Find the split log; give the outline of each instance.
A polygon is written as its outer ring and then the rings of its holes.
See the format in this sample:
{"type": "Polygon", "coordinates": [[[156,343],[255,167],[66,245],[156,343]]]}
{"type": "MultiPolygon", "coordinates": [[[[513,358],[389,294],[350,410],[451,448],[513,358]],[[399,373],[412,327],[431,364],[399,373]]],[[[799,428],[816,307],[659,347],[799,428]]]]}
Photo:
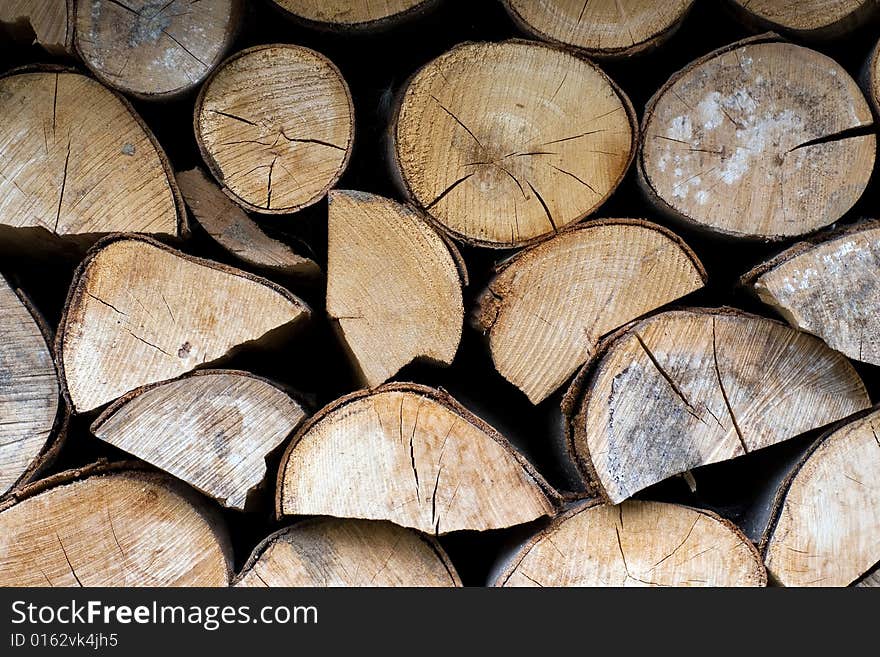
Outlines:
{"type": "Polygon", "coordinates": [[[746,23],[760,29],[768,29],[781,31],[803,39],[822,40],[840,37],[860,27],[877,15],[878,7],[876,0],[801,0],[785,2],[778,0],[730,0],[736,14],[746,23]]]}
{"type": "Polygon", "coordinates": [[[467,280],[463,262],[455,249],[414,209],[381,197],[354,191],[332,191],[329,196],[329,223],[326,307],[349,351],[360,380],[370,387],[380,385],[413,360],[422,359],[447,365],[452,363],[461,340],[463,319],[462,283],[467,280]]]}
{"type": "Polygon", "coordinates": [[[795,328],[817,335],[831,347],[856,360],[880,365],[880,318],[877,313],[880,303],[880,281],[877,277],[877,269],[880,264],[880,222],[872,221],[856,225],[816,241],[803,242],[794,246],[745,275],[743,279],[763,302],[774,308],[795,328]]]}
{"type": "Polygon", "coordinates": [[[448,557],[435,538],[385,522],[317,518],[305,520],[274,533],[257,546],[234,584],[238,587],[448,587],[462,586],[459,578],[448,557]]]}
{"type": "Polygon", "coordinates": [[[0,344],[0,497],[33,477],[53,460],[64,437],[64,421],[66,414],[61,402],[58,379],[50,348],[51,340],[47,326],[23,294],[12,289],[4,279],[0,276],[0,335],[4,336],[0,344]]]}
{"type": "Polygon", "coordinates": [[[425,13],[438,4],[439,0],[342,0],[273,0],[274,4],[295,20],[312,28],[334,31],[377,31],[392,27],[406,20],[425,13]]]}
{"type": "Polygon", "coordinates": [[[419,70],[404,91],[393,122],[390,147],[397,181],[404,192],[458,239],[472,244],[497,248],[523,245],[583,218],[595,211],[619,184],[633,158],[636,142],[635,114],[627,98],[596,65],[555,46],[533,42],[509,41],[501,43],[470,43],[457,46],[419,70]]]}
{"type": "Polygon", "coordinates": [[[611,219],[590,222],[573,228],[518,254],[498,267],[496,275],[477,301],[474,317],[476,327],[488,336],[495,368],[537,404],[561,386],[593,353],[601,337],[642,315],[702,287],[707,276],[696,256],[685,243],[665,228],[641,220],[611,219]]]}
{"type": "Polygon", "coordinates": [[[298,254],[287,245],[267,236],[253,220],[236,204],[200,169],[197,168],[177,174],[177,179],[182,195],[196,222],[223,248],[246,264],[273,273],[297,278],[312,279],[321,275],[320,267],[312,260],[298,254]]]}
{"type": "Polygon", "coordinates": [[[0,5],[0,33],[15,41],[29,46],[35,43],[50,54],[58,56],[73,55],[74,26],[73,21],[75,11],[74,0],[4,0],[0,5]]]}
{"type": "Polygon", "coordinates": [[[711,512],[674,504],[646,501],[629,501],[617,506],[595,506],[589,503],[577,505],[527,541],[494,574],[494,586],[517,587],[552,586],[673,586],[677,587],[706,586],[715,587],[766,586],[767,575],[758,551],[734,525],[711,512]]]}
{"type": "Polygon", "coordinates": [[[231,549],[222,519],[187,488],[160,474],[96,465],[77,471],[68,471],[31,485],[0,508],[0,586],[88,586],[227,586],[230,579],[231,549]]]}
{"type": "Polygon", "coordinates": [[[352,150],[354,126],[354,107],[347,85],[336,66],[320,53],[295,45],[276,44],[258,46],[236,53],[216,70],[202,88],[195,107],[195,131],[201,153],[210,170],[232,199],[246,209],[265,214],[287,214],[316,203],[334,186],[347,165],[352,150]]]}
{"type": "Polygon", "coordinates": [[[91,430],[96,437],[173,475],[228,507],[244,510],[250,493],[261,485],[266,475],[266,457],[286,439],[306,416],[301,406],[283,391],[265,380],[245,372],[230,370],[201,370],[177,380],[143,387],[133,391],[111,405],[92,423],[91,430]]]}
{"type": "Polygon", "coordinates": [[[136,232],[176,238],[184,232],[182,205],[172,173],[161,147],[128,103],[92,79],[64,68],[24,70],[0,78],[0,165],[0,239],[6,246],[39,248],[59,237],[82,246],[93,243],[99,236],[114,232],[136,232]]]}
{"type": "Polygon", "coordinates": [[[778,42],[770,35],[734,43],[701,58],[673,76],[653,97],[645,110],[638,170],[641,184],[651,202],[675,219],[725,236],[777,240],[813,231],[837,221],[862,196],[873,170],[876,147],[871,111],[856,83],[840,65],[821,53],[791,44],[778,42]]]}
{"type": "Polygon", "coordinates": [[[782,323],[725,308],[669,311],[634,323],[607,339],[571,386],[563,406],[569,419],[569,446],[592,492],[602,500],[618,503],[647,486],[699,466],[734,458],[828,424],[871,406],[865,387],[850,363],[815,337],[793,330],[782,323]]]}
{"type": "Polygon", "coordinates": [[[830,431],[816,442],[801,462],[797,464],[778,492],[769,524],[761,545],[768,571],[772,579],[785,586],[846,586],[858,580],[880,560],[880,422],[880,410],[875,409],[830,431]]]}
{"type": "Polygon", "coordinates": [[[601,58],[613,58],[631,56],[651,51],[673,35],[689,11],[694,0],[677,0],[662,2],[651,0],[594,0],[586,3],[581,0],[504,0],[504,6],[518,26],[536,38],[574,47],[591,56],[601,58]]]}
{"type": "Polygon", "coordinates": [[[281,461],[276,508],[279,517],[290,515],[326,515],[338,517],[383,520],[437,535],[460,530],[491,530],[525,523],[553,513],[559,497],[536,471],[500,434],[443,392],[415,384],[387,384],[372,391],[352,393],[325,407],[297,432],[281,461]]]}
{"type": "Polygon", "coordinates": [[[214,262],[191,257],[147,238],[127,236],[107,239],[94,248],[79,267],[67,299],[55,346],[64,391],[76,413],[91,411],[143,385],[171,379],[197,367],[206,366],[229,355],[232,349],[249,342],[272,343],[310,316],[310,310],[301,300],[272,282],[214,262]]]}
{"type": "Polygon", "coordinates": [[[218,64],[235,37],[243,7],[240,0],[200,0],[197,4],[189,0],[80,0],[76,17],[76,47],[84,63],[102,82],[124,93],[146,100],[163,100],[195,89],[218,64]]]}

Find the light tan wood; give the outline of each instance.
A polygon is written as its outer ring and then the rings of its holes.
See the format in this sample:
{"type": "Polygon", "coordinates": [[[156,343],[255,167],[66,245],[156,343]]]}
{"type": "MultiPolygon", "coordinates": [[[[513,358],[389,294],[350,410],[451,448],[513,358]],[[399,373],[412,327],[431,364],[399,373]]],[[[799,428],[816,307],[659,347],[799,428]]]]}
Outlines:
{"type": "Polygon", "coordinates": [[[83,242],[94,241],[97,236],[114,232],[138,232],[171,237],[180,236],[181,229],[176,188],[166,159],[157,142],[127,103],[91,78],[63,69],[14,73],[0,79],[0,219],[0,236],[6,241],[24,241],[29,237],[43,242],[58,235],[83,242]]]}
{"type": "Polygon", "coordinates": [[[389,384],[369,392],[359,392],[342,398],[317,413],[293,438],[280,464],[277,500],[277,515],[317,515],[384,520],[437,535],[460,530],[489,530],[521,524],[553,513],[557,496],[535,470],[498,433],[443,392],[413,384],[389,384]]]}
{"type": "Polygon", "coordinates": [[[260,269],[287,276],[310,279],[320,276],[320,267],[311,259],[298,254],[288,245],[267,236],[255,222],[236,204],[199,168],[176,174],[182,195],[194,218],[218,244],[241,261],[260,269]]]}
{"type": "Polygon", "coordinates": [[[848,586],[869,571],[880,559],[880,433],[880,410],[873,411],[830,432],[819,440],[804,460],[795,467],[778,498],[778,507],[764,542],[765,562],[772,579],[785,586],[848,586]]]}
{"type": "Polygon", "coordinates": [[[474,323],[488,338],[495,367],[505,378],[519,388],[536,404],[544,400],[565,382],[593,353],[601,337],[641,315],[702,287],[706,275],[700,262],[688,246],[668,230],[641,220],[611,219],[589,222],[551,238],[503,263],[495,277],[477,300],[474,323]]]}
{"type": "Polygon", "coordinates": [[[511,41],[499,43],[470,43],[457,46],[420,69],[405,89],[393,129],[393,157],[399,179],[407,194],[459,240],[488,247],[519,246],[553,232],[594,212],[618,185],[632,159],[635,143],[635,116],[627,98],[598,67],[557,47],[533,42],[511,41]]]}
{"type": "Polygon", "coordinates": [[[462,279],[457,258],[442,237],[414,209],[375,195],[352,191],[332,191],[329,196],[328,279],[326,301],[328,315],[337,322],[339,331],[351,355],[360,380],[370,387],[383,383],[411,361],[418,359],[449,365],[455,356],[461,338],[463,320],[462,279]]]}
{"type": "Polygon", "coordinates": [[[35,486],[35,492],[0,512],[0,586],[69,587],[128,586],[227,586],[230,578],[231,551],[222,520],[209,509],[201,505],[187,489],[160,475],[123,471],[77,478],[78,473],[70,472],[58,477],[46,491],[35,486]]]}
{"type": "Polygon", "coordinates": [[[195,107],[196,136],[204,159],[212,173],[232,199],[247,209],[264,214],[290,213],[317,202],[334,186],[348,163],[353,143],[354,109],[348,87],[335,65],[319,53],[300,46],[278,44],[258,46],[236,53],[217,69],[203,87],[195,107]]]}
{"type": "Polygon", "coordinates": [[[219,62],[235,36],[242,9],[239,0],[85,0],[79,0],[76,22],[76,47],[86,66],[103,82],[125,93],[145,99],[166,99],[193,89],[201,83],[219,62]]]}
{"type": "Polygon", "coordinates": [[[732,4],[737,8],[747,21],[766,29],[772,29],[791,33],[801,38],[824,39],[839,37],[857,28],[877,14],[878,6],[876,0],[731,0],[732,4]]]}
{"type": "Polygon", "coordinates": [[[583,587],[587,586],[682,587],[702,586],[715,587],[766,586],[767,576],[758,551],[732,524],[713,513],[674,504],[646,501],[628,501],[618,506],[578,505],[526,542],[494,580],[494,586],[519,587],[551,586],[583,587]]]}
{"type": "Polygon", "coordinates": [[[410,15],[424,10],[436,3],[436,0],[273,0],[275,4],[299,20],[331,29],[370,29],[382,27],[400,20],[410,15]]]}
{"type": "Polygon", "coordinates": [[[654,48],[673,34],[692,6],[694,0],[668,0],[661,2],[653,0],[527,0],[504,0],[504,5],[510,15],[521,28],[537,38],[572,46],[596,57],[620,57],[638,54],[654,48]]]}
{"type": "Polygon", "coordinates": [[[61,409],[58,379],[49,344],[40,324],[39,318],[35,318],[26,302],[0,276],[0,335],[4,336],[0,344],[0,497],[22,481],[38,466],[50,444],[61,409]]]}
{"type": "Polygon", "coordinates": [[[779,322],[729,309],[689,309],[662,313],[633,324],[608,340],[569,391],[570,441],[579,466],[598,496],[616,504],[647,486],[696,467],[741,456],[830,423],[871,406],[862,380],[847,360],[813,336],[795,331],[779,322]]]}
{"type": "Polygon", "coordinates": [[[4,31],[14,39],[28,45],[35,43],[53,55],[70,55],[73,50],[74,27],[73,26],[74,0],[3,0],[0,4],[0,34],[4,31]]]}
{"type": "Polygon", "coordinates": [[[194,258],[143,238],[124,237],[98,244],[79,268],[67,301],[56,344],[56,352],[66,390],[75,412],[90,411],[140,386],[174,378],[190,370],[225,357],[231,350],[247,342],[268,340],[281,329],[290,330],[311,314],[304,302],[270,281],[209,261],[194,258]]]}
{"type": "Polygon", "coordinates": [[[639,164],[640,181],[653,203],[675,218],[727,236],[776,239],[808,233],[837,221],[863,194],[873,169],[876,147],[871,111],[855,82],[835,60],[813,50],[760,37],[726,47],[693,63],[672,77],[651,99],[645,113],[639,164]]]}
{"type": "Polygon", "coordinates": [[[266,457],[286,439],[306,416],[301,406],[284,392],[267,381],[244,372],[229,370],[203,370],[177,380],[137,389],[111,405],[90,427],[96,437],[173,475],[228,507],[245,510],[249,494],[262,483],[267,473],[266,457]]]}
{"type": "Polygon", "coordinates": [[[880,263],[880,223],[872,221],[854,227],[820,241],[799,243],[744,276],[744,280],[763,302],[774,308],[795,328],[817,335],[831,347],[856,360],[880,365],[880,317],[877,312],[880,307],[880,281],[877,276],[877,268],[880,263]]]}
{"type": "Polygon", "coordinates": [[[234,584],[239,587],[451,587],[462,585],[454,568],[439,543],[432,537],[385,522],[319,518],[305,520],[271,535],[256,548],[234,584]]]}

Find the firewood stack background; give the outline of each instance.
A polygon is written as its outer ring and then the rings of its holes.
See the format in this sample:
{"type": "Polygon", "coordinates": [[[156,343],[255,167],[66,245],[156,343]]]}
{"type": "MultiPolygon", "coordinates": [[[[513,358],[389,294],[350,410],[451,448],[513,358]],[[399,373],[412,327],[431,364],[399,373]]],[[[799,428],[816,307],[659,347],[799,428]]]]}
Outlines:
{"type": "Polygon", "coordinates": [[[0,4],[0,297],[0,585],[53,586],[584,586],[867,586],[880,584],[880,418],[871,404],[880,391],[880,242],[875,165],[880,72],[877,1],[419,0],[9,0],[0,4]]]}

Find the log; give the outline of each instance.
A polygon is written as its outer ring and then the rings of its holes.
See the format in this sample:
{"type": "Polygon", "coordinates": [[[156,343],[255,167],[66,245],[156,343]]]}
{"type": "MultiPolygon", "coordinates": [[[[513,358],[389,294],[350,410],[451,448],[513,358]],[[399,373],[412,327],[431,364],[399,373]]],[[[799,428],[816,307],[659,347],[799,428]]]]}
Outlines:
{"type": "Polygon", "coordinates": [[[495,248],[522,246],[580,220],[595,211],[618,186],[634,156],[637,128],[633,109],[624,93],[592,62],[580,58],[559,47],[534,42],[510,41],[499,43],[470,43],[457,46],[420,69],[403,91],[393,124],[389,143],[395,178],[402,191],[457,239],[472,244],[495,248]]]}
{"type": "Polygon", "coordinates": [[[497,267],[495,275],[478,299],[473,318],[476,328],[487,335],[494,364],[499,373],[525,393],[532,403],[540,403],[563,384],[593,353],[601,337],[642,315],[702,287],[707,276],[697,257],[685,243],[665,228],[641,220],[609,219],[593,221],[575,227],[518,254],[497,267]]]}
{"type": "Polygon", "coordinates": [[[67,411],[61,401],[58,378],[50,347],[51,339],[48,327],[23,293],[12,288],[4,278],[0,277],[0,335],[4,336],[0,344],[0,498],[37,475],[53,461],[64,438],[67,411]]]}
{"type": "Polygon", "coordinates": [[[451,587],[461,586],[461,582],[446,553],[435,538],[385,522],[316,518],[302,521],[272,534],[257,546],[233,585],[239,587],[451,587]]]}
{"type": "Polygon", "coordinates": [[[272,282],[221,264],[189,256],[142,236],[111,237],[95,246],[78,268],[66,302],[55,347],[65,394],[77,414],[91,411],[143,385],[160,382],[228,357],[231,351],[245,343],[271,344],[297,327],[311,314],[304,302],[272,282]]]}
{"type": "Polygon", "coordinates": [[[876,272],[880,256],[880,222],[870,220],[811,241],[806,241],[795,245],[744,275],[742,282],[765,303],[781,314],[792,327],[814,334],[822,339],[831,347],[856,360],[880,365],[880,320],[875,313],[880,301],[880,284],[876,272]]]}
{"type": "Polygon", "coordinates": [[[36,44],[52,56],[69,56],[73,54],[75,0],[4,0],[0,5],[0,33],[12,40],[28,46],[36,44]]]}
{"type": "Polygon", "coordinates": [[[311,259],[298,254],[289,245],[271,238],[200,169],[196,168],[177,174],[177,180],[184,200],[196,222],[224,249],[246,264],[270,273],[300,279],[311,280],[319,277],[321,273],[320,267],[311,259]]]}
{"type": "Polygon", "coordinates": [[[878,15],[878,6],[875,0],[799,0],[795,2],[781,2],[777,0],[729,0],[735,14],[748,25],[759,29],[780,31],[802,39],[813,40],[824,40],[842,37],[860,27],[878,15]]]}
{"type": "Polygon", "coordinates": [[[266,380],[245,372],[230,370],[201,370],[176,380],[138,388],[112,404],[91,424],[91,432],[98,438],[169,473],[218,501],[221,505],[240,510],[246,510],[249,494],[262,484],[267,472],[266,457],[286,439],[306,416],[302,407],[286,393],[266,380]]]}
{"type": "Polygon", "coordinates": [[[608,338],[569,388],[564,405],[569,421],[569,446],[590,489],[599,499],[616,504],[652,484],[696,467],[738,457],[828,424],[871,406],[864,385],[849,361],[814,337],[794,330],[781,323],[728,308],[671,310],[634,323],[608,338]]]}
{"type": "Polygon", "coordinates": [[[673,35],[690,10],[694,0],[678,0],[663,2],[651,0],[594,0],[586,3],[581,0],[547,0],[540,2],[529,0],[504,0],[503,4],[516,24],[530,35],[536,38],[573,47],[590,56],[600,58],[621,58],[651,52],[673,35]]]}
{"type": "Polygon", "coordinates": [[[639,180],[650,202],[669,216],[697,228],[728,237],[776,240],[808,233],[837,221],[863,194],[873,169],[876,147],[871,111],[855,82],[839,64],[821,53],[796,45],[776,41],[772,34],[728,45],[696,61],[674,75],[648,102],[642,126],[643,140],[638,163],[639,180]]]}
{"type": "Polygon", "coordinates": [[[182,206],[170,166],[158,142],[126,101],[87,76],[56,67],[43,70],[19,70],[0,78],[0,147],[5,155],[0,160],[0,242],[7,248],[41,249],[60,238],[84,248],[103,235],[115,232],[136,232],[171,238],[185,234],[182,206]]]}
{"type": "Polygon", "coordinates": [[[275,507],[279,518],[290,515],[327,515],[337,517],[384,520],[436,535],[462,530],[488,530],[522,524],[553,513],[559,497],[533,468],[499,433],[441,391],[414,384],[398,383],[348,395],[322,409],[297,431],[282,458],[275,507]]]}
{"type": "Polygon", "coordinates": [[[669,503],[646,501],[628,501],[618,506],[596,506],[590,503],[577,504],[519,547],[508,561],[497,566],[492,585],[505,587],[582,586],[688,587],[695,586],[718,587],[766,586],[767,575],[758,551],[734,525],[712,512],[669,503]]]}
{"type": "Polygon", "coordinates": [[[87,587],[110,586],[227,586],[230,580],[231,548],[222,519],[191,492],[168,477],[155,473],[97,464],[78,470],[64,472],[25,488],[17,498],[0,507],[0,586],[74,586],[87,587]]]}
{"type": "Polygon", "coordinates": [[[831,430],[817,440],[804,457],[793,469],[778,491],[768,527],[761,542],[761,547],[771,579],[784,586],[846,586],[863,577],[880,559],[880,440],[877,427],[880,427],[880,410],[874,409],[831,430]]]}
{"type": "Polygon", "coordinates": [[[872,49],[867,59],[860,72],[859,80],[868,100],[876,116],[880,114],[880,39],[872,49]]]}
{"type": "Polygon", "coordinates": [[[370,32],[386,30],[408,20],[426,13],[438,5],[440,0],[381,0],[377,2],[372,0],[272,0],[275,5],[296,21],[312,28],[330,31],[349,32],[370,32]]]}
{"type": "Polygon", "coordinates": [[[416,210],[379,196],[353,191],[332,191],[329,196],[327,289],[326,296],[327,313],[334,322],[355,366],[359,380],[369,387],[377,386],[396,374],[403,366],[417,359],[445,365],[451,364],[460,343],[464,315],[462,289],[467,277],[460,255],[416,210]]]}
{"type": "Polygon", "coordinates": [[[347,165],[352,150],[354,127],[354,106],[346,83],[335,64],[319,53],[294,44],[259,45],[239,52],[223,62],[203,86],[195,106],[195,131],[202,158],[227,195],[245,209],[262,214],[289,214],[320,201],[335,184],[347,165]]]}

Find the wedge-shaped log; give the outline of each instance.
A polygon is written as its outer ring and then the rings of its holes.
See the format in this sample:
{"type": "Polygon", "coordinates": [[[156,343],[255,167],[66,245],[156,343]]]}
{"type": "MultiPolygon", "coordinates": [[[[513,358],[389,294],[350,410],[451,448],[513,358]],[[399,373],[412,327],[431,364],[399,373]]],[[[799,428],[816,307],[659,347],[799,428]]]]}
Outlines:
{"type": "Polygon", "coordinates": [[[392,154],[400,187],[455,237],[469,243],[496,248],[522,245],[590,215],[617,187],[632,160],[636,143],[635,115],[627,98],[597,66],[559,47],[534,42],[512,41],[497,43],[470,43],[457,46],[420,69],[405,89],[392,126],[392,154]]]}
{"type": "Polygon", "coordinates": [[[183,198],[197,223],[225,250],[247,264],[268,272],[297,278],[312,279],[320,276],[320,268],[314,261],[295,252],[291,247],[266,235],[256,223],[236,204],[199,168],[178,173],[177,178],[183,198]]]}
{"type": "Polygon", "coordinates": [[[92,250],[78,269],[67,300],[56,343],[56,355],[66,393],[76,413],[90,411],[141,386],[166,380],[227,356],[231,350],[247,342],[269,342],[308,318],[310,310],[302,301],[277,284],[223,265],[189,256],[146,238],[124,237],[107,239],[92,250]]]}
{"type": "Polygon", "coordinates": [[[581,0],[504,0],[504,4],[511,17],[522,29],[537,38],[574,47],[591,56],[602,58],[624,57],[643,53],[655,49],[675,32],[693,4],[693,0],[674,0],[663,2],[652,0],[594,0],[585,3],[581,0]]]}
{"type": "Polygon", "coordinates": [[[238,587],[447,587],[462,586],[458,575],[439,543],[432,537],[386,522],[317,518],[302,521],[271,535],[257,546],[235,582],[238,587]]]}
{"type": "Polygon", "coordinates": [[[4,33],[24,46],[29,46],[35,43],[52,55],[63,56],[73,54],[74,27],[73,22],[75,0],[4,0],[0,5],[0,36],[4,33]]]}
{"type": "Polygon", "coordinates": [[[761,29],[772,29],[791,34],[800,38],[822,40],[840,37],[859,27],[877,15],[878,6],[875,0],[798,0],[794,3],[777,0],[730,0],[744,21],[761,29]]]}
{"type": "Polygon", "coordinates": [[[201,0],[197,3],[187,0],[80,0],[76,20],[76,47],[86,66],[104,83],[122,92],[147,100],[165,100],[196,88],[220,61],[236,34],[243,7],[241,0],[201,0]]]}
{"type": "Polygon", "coordinates": [[[416,210],[384,198],[355,191],[332,191],[329,196],[329,214],[327,312],[338,324],[338,329],[349,350],[362,382],[371,387],[381,384],[414,359],[423,359],[448,365],[454,358],[461,338],[463,319],[462,283],[466,280],[463,262],[457,253],[416,210]]]}
{"type": "Polygon", "coordinates": [[[15,72],[0,79],[0,211],[0,242],[28,247],[56,236],[87,245],[103,234],[126,231],[176,237],[184,230],[176,185],[161,147],[126,101],[87,76],[63,69],[15,72]]]}
{"type": "Polygon", "coordinates": [[[438,4],[439,0],[360,0],[272,0],[275,4],[296,20],[311,27],[331,31],[356,31],[360,32],[382,30],[424,13],[438,4]]]}
{"type": "Polygon", "coordinates": [[[24,295],[13,290],[5,280],[0,276],[0,335],[4,336],[0,344],[0,498],[18,484],[26,482],[53,458],[63,438],[63,421],[65,413],[61,400],[58,379],[50,347],[51,343],[47,328],[41,318],[32,308],[24,295]]]}
{"type": "Polygon", "coordinates": [[[603,500],[617,503],[652,484],[692,468],[737,457],[835,421],[871,406],[865,387],[850,362],[816,338],[775,321],[729,309],[690,309],[662,313],[634,323],[606,341],[569,390],[564,405],[569,418],[569,445],[591,490],[603,500]]]}
{"type": "Polygon", "coordinates": [[[160,474],[92,466],[80,471],[68,471],[25,488],[18,498],[0,506],[0,586],[227,586],[230,579],[231,550],[222,519],[187,488],[160,474]]]}
{"type": "Polygon", "coordinates": [[[589,503],[576,505],[522,545],[494,576],[494,586],[637,586],[766,586],[767,576],[758,551],[734,525],[711,512],[674,504],[648,501],[627,501],[618,506],[595,506],[589,503]]]}
{"type": "Polygon", "coordinates": [[[860,224],[814,242],[805,242],[794,246],[744,276],[742,281],[751,288],[763,302],[773,307],[794,327],[816,335],[833,348],[856,360],[880,365],[880,282],[876,270],[880,264],[880,221],[860,224]]]}
{"type": "Polygon", "coordinates": [[[474,316],[476,327],[488,336],[495,367],[505,378],[523,391],[534,404],[542,401],[567,380],[594,352],[601,337],[646,313],[702,287],[706,276],[701,263],[684,242],[662,227],[639,220],[614,219],[590,222],[567,231],[517,255],[500,266],[495,277],[478,299],[474,316]]]}
{"type": "Polygon", "coordinates": [[[732,237],[775,240],[807,233],[837,221],[862,195],[872,174],[876,148],[872,114],[863,94],[844,68],[826,55],[800,46],[774,41],[772,35],[735,43],[707,55],[675,74],[651,99],[644,114],[639,165],[640,181],[651,201],[670,216],[705,230],[732,237]]]}
{"type": "Polygon", "coordinates": [[[787,586],[846,586],[856,581],[880,560],[880,430],[880,411],[874,410],[831,431],[818,440],[802,461],[794,469],[779,491],[771,521],[762,543],[766,566],[773,580],[787,586]]]}
{"type": "Polygon", "coordinates": [[[437,535],[460,530],[488,530],[518,525],[552,513],[559,497],[525,459],[517,453],[502,436],[443,392],[414,384],[387,384],[369,392],[358,392],[339,399],[318,413],[296,433],[281,462],[276,505],[279,517],[298,514],[384,520],[437,535]]]}
{"type": "Polygon", "coordinates": [[[347,84],[336,67],[320,53],[294,44],[259,45],[239,52],[223,62],[203,86],[195,106],[195,132],[202,155],[211,172],[232,199],[246,209],[265,214],[293,213],[322,199],[339,178],[347,165],[352,150],[354,131],[354,108],[347,84]]]}
{"type": "Polygon", "coordinates": [[[91,430],[95,436],[173,475],[212,497],[225,506],[244,510],[249,493],[263,482],[266,475],[266,457],[289,436],[305,416],[301,406],[283,391],[265,380],[245,372],[230,370],[201,370],[177,380],[143,387],[131,392],[107,408],[92,425],[91,430]]]}

